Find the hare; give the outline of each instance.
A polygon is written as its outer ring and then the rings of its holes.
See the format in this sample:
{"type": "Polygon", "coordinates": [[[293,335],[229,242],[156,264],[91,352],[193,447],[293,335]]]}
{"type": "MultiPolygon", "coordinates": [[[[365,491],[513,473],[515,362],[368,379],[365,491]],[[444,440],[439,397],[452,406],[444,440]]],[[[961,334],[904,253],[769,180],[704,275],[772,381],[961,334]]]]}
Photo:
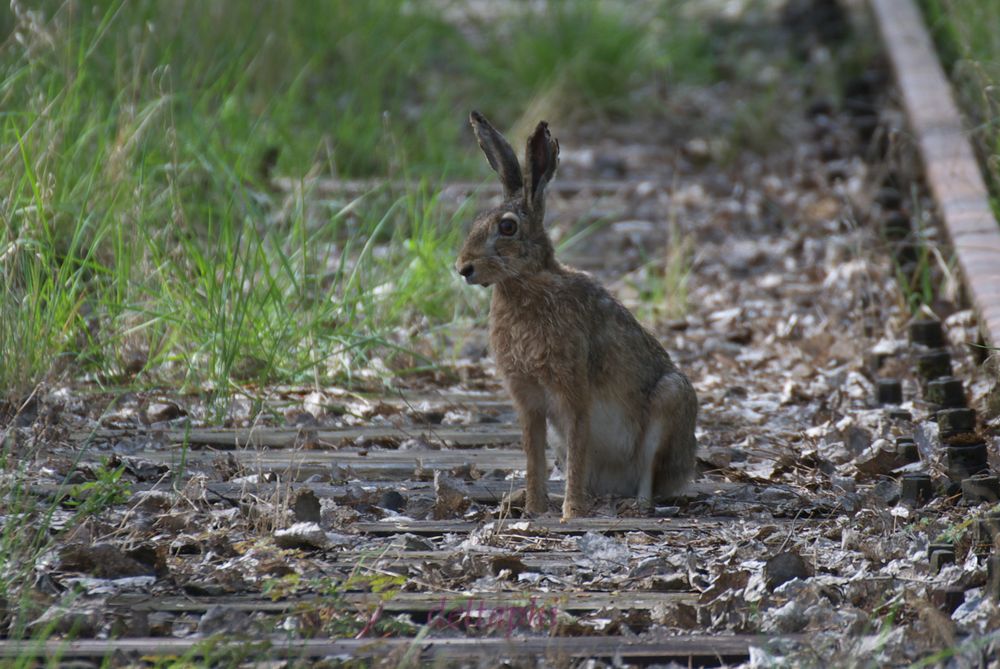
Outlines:
{"type": "Polygon", "coordinates": [[[557,169],[559,146],[543,120],[528,139],[523,171],[510,144],[480,113],[474,111],[469,118],[479,144],[503,185],[503,203],[477,215],[456,261],[456,270],[469,283],[493,288],[490,311],[490,347],[518,412],[527,459],[526,510],[534,515],[548,511],[546,449],[548,423],[557,435],[556,453],[567,478],[561,518],[570,519],[585,512],[587,496],[635,496],[641,508],[648,508],[654,500],[675,492],[690,479],[695,463],[697,398],[692,386],[657,340],[637,322],[633,315],[590,276],[561,264],[554,256],[553,245],[544,227],[545,188],[557,169]]]}

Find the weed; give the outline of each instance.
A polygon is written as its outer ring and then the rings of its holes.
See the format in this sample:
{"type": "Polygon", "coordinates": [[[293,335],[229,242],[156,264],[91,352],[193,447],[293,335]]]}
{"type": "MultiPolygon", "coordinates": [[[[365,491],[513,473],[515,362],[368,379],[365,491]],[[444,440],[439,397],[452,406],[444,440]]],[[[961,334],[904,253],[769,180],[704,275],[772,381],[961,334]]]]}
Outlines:
{"type": "MultiPolygon", "coordinates": [[[[468,208],[449,213],[433,185],[445,175],[485,172],[465,129],[465,112],[476,105],[511,121],[552,113],[568,119],[656,114],[665,88],[718,78],[712,25],[691,11],[690,2],[628,3],[605,0],[560,0],[542,5],[492,7],[485,18],[448,19],[431,6],[399,0],[380,2],[217,3],[209,11],[194,1],[112,0],[83,8],[79,3],[44,0],[31,10],[16,2],[0,12],[3,115],[0,124],[0,331],[0,387],[5,395],[19,397],[41,379],[87,375],[102,384],[168,384],[208,390],[221,402],[242,386],[278,382],[321,384],[349,380],[362,367],[384,374],[435,365],[429,349],[417,353],[416,335],[483,312],[482,295],[461,290],[450,267],[468,208]],[[423,179],[423,185],[391,199],[376,191],[354,201],[320,200],[306,191],[286,198],[269,187],[271,172],[297,177],[384,175],[423,179]]],[[[745,100],[737,142],[758,146],[774,133],[758,122],[774,99],[745,100]]],[[[686,265],[671,263],[662,286],[651,286],[651,300],[682,290],[686,265]]]]}
{"type": "Polygon", "coordinates": [[[41,379],[89,375],[101,384],[174,384],[209,389],[220,401],[241,385],[279,381],[321,383],[350,377],[356,369],[411,349],[412,334],[480,311],[479,297],[460,290],[450,268],[465,209],[446,214],[433,185],[443,175],[482,169],[465,131],[465,113],[476,105],[516,119],[527,101],[557,85],[559,104],[579,115],[627,112],[648,79],[694,79],[707,52],[702,30],[669,7],[592,1],[549,3],[544,22],[531,10],[497,14],[481,24],[478,39],[430,6],[397,0],[378,2],[219,3],[206,10],[201,3],[111,0],[93,5],[45,0],[30,9],[18,2],[0,10],[0,71],[5,82],[0,95],[0,254],[0,386],[4,395],[18,398],[41,379]],[[321,174],[425,177],[424,186],[390,200],[375,192],[353,202],[288,202],[267,183],[272,172],[298,177],[321,174]]]}
{"type": "Polygon", "coordinates": [[[263,592],[275,601],[292,597],[305,592],[317,594],[317,598],[296,604],[294,611],[301,632],[308,634],[320,634],[337,637],[352,637],[357,635],[410,634],[415,631],[413,626],[401,620],[383,616],[383,606],[400,592],[407,580],[405,576],[375,572],[364,573],[364,566],[360,564],[346,580],[327,577],[315,579],[303,579],[297,573],[265,581],[263,592]],[[372,592],[376,597],[373,604],[364,606],[352,603],[347,596],[349,592],[372,592]]]}
{"type": "Polygon", "coordinates": [[[690,234],[682,233],[677,223],[670,224],[665,260],[657,257],[650,258],[638,269],[628,276],[627,282],[635,292],[638,300],[638,316],[644,321],[669,320],[683,318],[688,308],[688,281],[693,265],[694,238],[690,234]]]}
{"type": "Polygon", "coordinates": [[[131,495],[131,486],[120,479],[126,468],[125,463],[115,467],[110,466],[107,458],[103,463],[93,471],[95,480],[73,485],[69,490],[67,497],[62,500],[63,504],[75,509],[84,517],[99,513],[115,505],[127,502],[131,495]]]}

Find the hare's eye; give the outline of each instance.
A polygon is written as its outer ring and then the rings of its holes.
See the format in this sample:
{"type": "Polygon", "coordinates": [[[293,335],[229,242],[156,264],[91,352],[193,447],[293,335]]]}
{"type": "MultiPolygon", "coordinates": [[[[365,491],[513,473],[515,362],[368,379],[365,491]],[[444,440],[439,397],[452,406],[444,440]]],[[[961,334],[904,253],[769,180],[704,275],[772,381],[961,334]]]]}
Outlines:
{"type": "Polygon", "coordinates": [[[499,221],[498,228],[501,235],[506,236],[513,236],[517,231],[517,221],[511,218],[503,218],[499,221]]]}

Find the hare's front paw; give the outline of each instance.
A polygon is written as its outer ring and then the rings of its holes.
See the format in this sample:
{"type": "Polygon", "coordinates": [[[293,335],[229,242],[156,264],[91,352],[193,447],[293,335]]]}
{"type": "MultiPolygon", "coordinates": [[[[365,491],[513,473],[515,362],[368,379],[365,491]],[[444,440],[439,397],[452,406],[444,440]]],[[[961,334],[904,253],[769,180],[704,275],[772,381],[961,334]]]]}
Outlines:
{"type": "Polygon", "coordinates": [[[584,500],[571,497],[570,495],[566,495],[563,502],[562,509],[562,515],[561,520],[565,521],[582,516],[586,510],[586,505],[584,500]]]}
{"type": "Polygon", "coordinates": [[[526,501],[525,508],[527,513],[534,515],[540,515],[549,511],[549,501],[546,492],[533,492],[528,489],[526,496],[526,501]]]}
{"type": "Polygon", "coordinates": [[[505,495],[501,503],[501,512],[506,515],[525,515],[536,516],[544,514],[549,511],[549,501],[547,496],[544,492],[539,495],[533,495],[524,488],[520,488],[506,495],[505,495]]]}

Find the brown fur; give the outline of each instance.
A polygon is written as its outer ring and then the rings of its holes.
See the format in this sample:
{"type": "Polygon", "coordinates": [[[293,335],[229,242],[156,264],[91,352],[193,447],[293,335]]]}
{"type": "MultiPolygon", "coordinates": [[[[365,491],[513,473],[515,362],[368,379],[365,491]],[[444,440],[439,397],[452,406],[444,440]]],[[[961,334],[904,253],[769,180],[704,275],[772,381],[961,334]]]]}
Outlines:
{"type": "Polygon", "coordinates": [[[522,424],[523,444],[528,457],[526,503],[529,513],[547,511],[546,423],[550,423],[563,441],[556,454],[564,463],[566,478],[563,518],[572,518],[585,510],[588,494],[636,495],[643,506],[677,491],[692,475],[697,444],[694,433],[697,405],[696,393],[656,339],[637,322],[627,309],[587,275],[558,263],[544,225],[544,188],[554,174],[558,160],[558,143],[550,137],[546,122],[541,122],[528,140],[523,173],[509,144],[479,113],[473,112],[470,119],[482,149],[501,180],[505,195],[504,203],[477,216],[455,264],[468,283],[494,287],[490,312],[490,341],[497,365],[511,393],[522,424]]]}

